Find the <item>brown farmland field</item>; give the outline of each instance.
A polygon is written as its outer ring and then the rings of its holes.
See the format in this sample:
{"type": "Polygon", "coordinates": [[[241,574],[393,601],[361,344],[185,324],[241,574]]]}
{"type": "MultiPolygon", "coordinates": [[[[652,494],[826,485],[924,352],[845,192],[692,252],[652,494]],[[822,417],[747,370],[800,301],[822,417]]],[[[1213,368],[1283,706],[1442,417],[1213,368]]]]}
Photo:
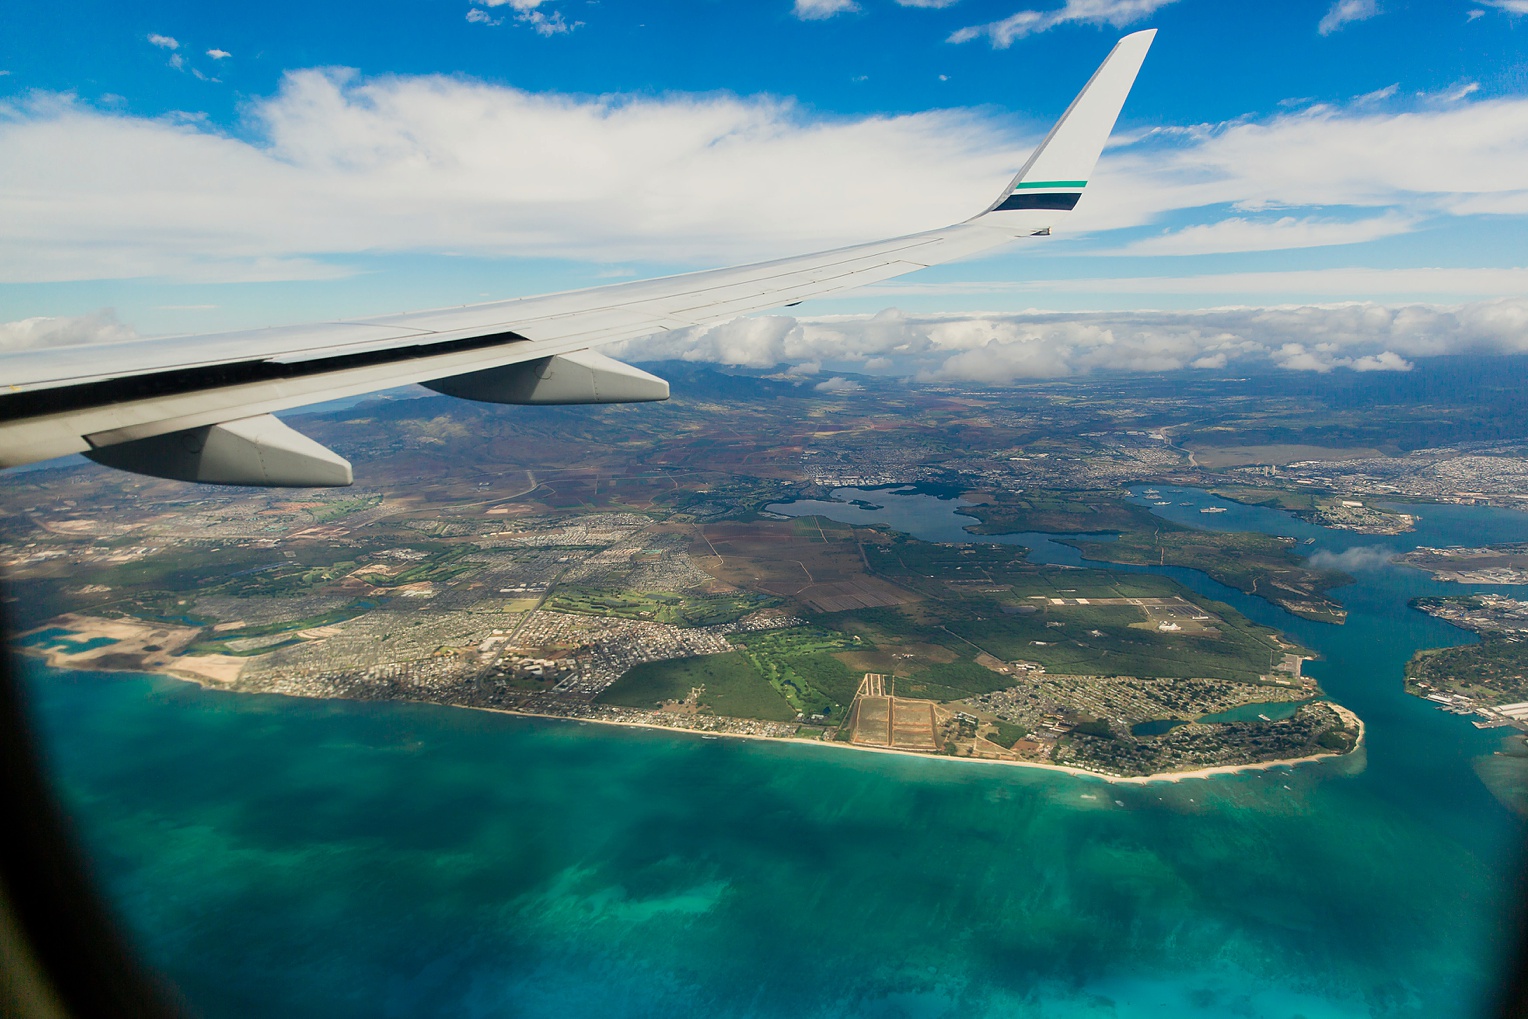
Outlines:
{"type": "Polygon", "coordinates": [[[865,572],[864,561],[852,532],[839,525],[823,528],[810,521],[766,521],[722,522],[698,527],[698,539],[690,550],[700,567],[724,583],[793,599],[818,612],[902,605],[918,599],[914,593],[865,572]]]}

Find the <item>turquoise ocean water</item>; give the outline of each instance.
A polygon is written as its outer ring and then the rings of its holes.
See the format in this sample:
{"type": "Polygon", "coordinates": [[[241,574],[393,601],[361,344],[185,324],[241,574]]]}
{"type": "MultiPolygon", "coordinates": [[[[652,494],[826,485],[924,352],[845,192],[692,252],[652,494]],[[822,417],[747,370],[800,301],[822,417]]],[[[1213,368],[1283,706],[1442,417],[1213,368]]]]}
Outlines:
{"type": "MultiPolygon", "coordinates": [[[[1472,766],[1501,739],[1401,693],[1401,665],[1415,647],[1462,643],[1462,633],[1405,607],[1415,594],[1460,590],[1384,562],[1386,548],[1528,539],[1528,516],[1481,508],[1425,507],[1417,533],[1382,539],[1332,532],[1190,491],[1158,489],[1175,504],[1157,511],[1194,525],[1317,537],[1306,550],[1345,563],[1359,582],[1338,593],[1352,614],[1345,628],[1304,622],[1189,571],[1165,571],[1322,651],[1309,671],[1369,724],[1368,749],[1353,758],[1267,772],[1135,787],[995,765],[626,730],[417,705],[329,702],[222,694],[166,679],[58,671],[28,663],[27,686],[59,783],[105,887],[145,952],[207,1017],[1046,1016],[1457,1017],[1485,1015],[1510,931],[1507,906],[1523,828],[1478,781],[1472,766]],[[1199,515],[1213,501],[1230,511],[1199,515]]],[[[780,509],[887,522],[934,540],[964,540],[954,503],[918,493],[846,492],[883,510],[837,502],[780,509]]],[[[1036,558],[1067,562],[1074,550],[1031,536],[1036,558]]]]}

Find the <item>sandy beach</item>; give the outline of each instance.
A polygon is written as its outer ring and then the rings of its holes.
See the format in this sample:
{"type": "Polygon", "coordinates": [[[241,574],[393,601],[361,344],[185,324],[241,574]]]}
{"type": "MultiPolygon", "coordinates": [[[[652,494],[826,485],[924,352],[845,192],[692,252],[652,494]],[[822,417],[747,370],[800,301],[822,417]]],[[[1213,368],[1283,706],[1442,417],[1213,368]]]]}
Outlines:
{"type": "Polygon", "coordinates": [[[1159,782],[1175,782],[1313,763],[1356,753],[1364,744],[1363,722],[1348,709],[1328,702],[1349,724],[1358,727],[1359,735],[1353,749],[1345,754],[1326,752],[1301,757],[1138,776],[1116,776],[1074,767],[1041,762],[948,756],[943,754],[921,753],[832,741],[689,729],[647,723],[571,716],[462,705],[451,705],[515,716],[651,730],[694,737],[748,740],[825,748],[969,765],[988,765],[1036,769],[1119,784],[1138,785],[1159,782]]]}

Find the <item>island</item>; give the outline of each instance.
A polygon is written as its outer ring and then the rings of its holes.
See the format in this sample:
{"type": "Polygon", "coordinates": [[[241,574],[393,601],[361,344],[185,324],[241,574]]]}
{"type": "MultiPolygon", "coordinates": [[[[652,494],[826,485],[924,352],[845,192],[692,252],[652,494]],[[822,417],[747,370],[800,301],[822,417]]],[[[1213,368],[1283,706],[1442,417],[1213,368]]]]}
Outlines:
{"type": "Polygon", "coordinates": [[[1416,517],[1412,514],[1389,510],[1373,504],[1354,494],[1329,494],[1269,487],[1253,484],[1220,486],[1210,490],[1216,495],[1248,505],[1266,506],[1288,511],[1296,518],[1325,527],[1368,534],[1399,534],[1414,530],[1416,517]]]}

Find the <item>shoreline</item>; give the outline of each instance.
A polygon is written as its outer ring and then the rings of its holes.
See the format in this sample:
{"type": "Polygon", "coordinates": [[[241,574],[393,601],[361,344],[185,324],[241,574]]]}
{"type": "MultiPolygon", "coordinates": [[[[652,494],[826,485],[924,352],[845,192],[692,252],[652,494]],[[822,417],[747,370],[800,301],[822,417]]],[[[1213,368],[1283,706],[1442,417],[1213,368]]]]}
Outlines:
{"type": "MultiPolygon", "coordinates": [[[[1143,776],[1118,776],[1070,766],[1043,762],[955,756],[910,751],[825,740],[694,729],[639,722],[400,698],[369,703],[409,703],[522,717],[654,731],[677,735],[756,741],[796,746],[815,746],[866,753],[885,754],[907,759],[937,760],[963,764],[1026,768],[1126,785],[1142,785],[1159,782],[1176,782],[1295,766],[1351,756],[1363,747],[1366,734],[1365,724],[1354,712],[1334,702],[1325,701],[1345,722],[1359,730],[1353,748],[1345,753],[1327,752],[1295,758],[1208,767],[1179,772],[1155,773],[1143,776]]],[[[90,662],[69,663],[65,652],[44,648],[12,648],[15,652],[43,658],[46,666],[62,670],[159,676],[235,695],[269,692],[234,690],[208,676],[189,671],[116,668],[88,668],[90,662]]],[[[291,694],[271,693],[267,695],[309,700],[344,700],[356,703],[368,703],[355,698],[309,698],[291,694]]]]}
{"type": "Polygon", "coordinates": [[[642,723],[463,705],[436,705],[486,711],[514,716],[587,723],[705,737],[747,740],[802,746],[820,746],[852,751],[884,754],[905,758],[944,761],[955,763],[1036,769],[1119,784],[1147,784],[1157,782],[1175,782],[1299,765],[1350,756],[1363,747],[1365,733],[1363,721],[1351,711],[1331,702],[1326,702],[1347,721],[1357,724],[1359,735],[1352,749],[1345,753],[1327,752],[1301,757],[1232,765],[1220,765],[1180,772],[1156,773],[1144,776],[1119,776],[1063,765],[1040,762],[992,758],[960,757],[942,754],[916,752],[834,741],[708,731],[642,723]]]}

